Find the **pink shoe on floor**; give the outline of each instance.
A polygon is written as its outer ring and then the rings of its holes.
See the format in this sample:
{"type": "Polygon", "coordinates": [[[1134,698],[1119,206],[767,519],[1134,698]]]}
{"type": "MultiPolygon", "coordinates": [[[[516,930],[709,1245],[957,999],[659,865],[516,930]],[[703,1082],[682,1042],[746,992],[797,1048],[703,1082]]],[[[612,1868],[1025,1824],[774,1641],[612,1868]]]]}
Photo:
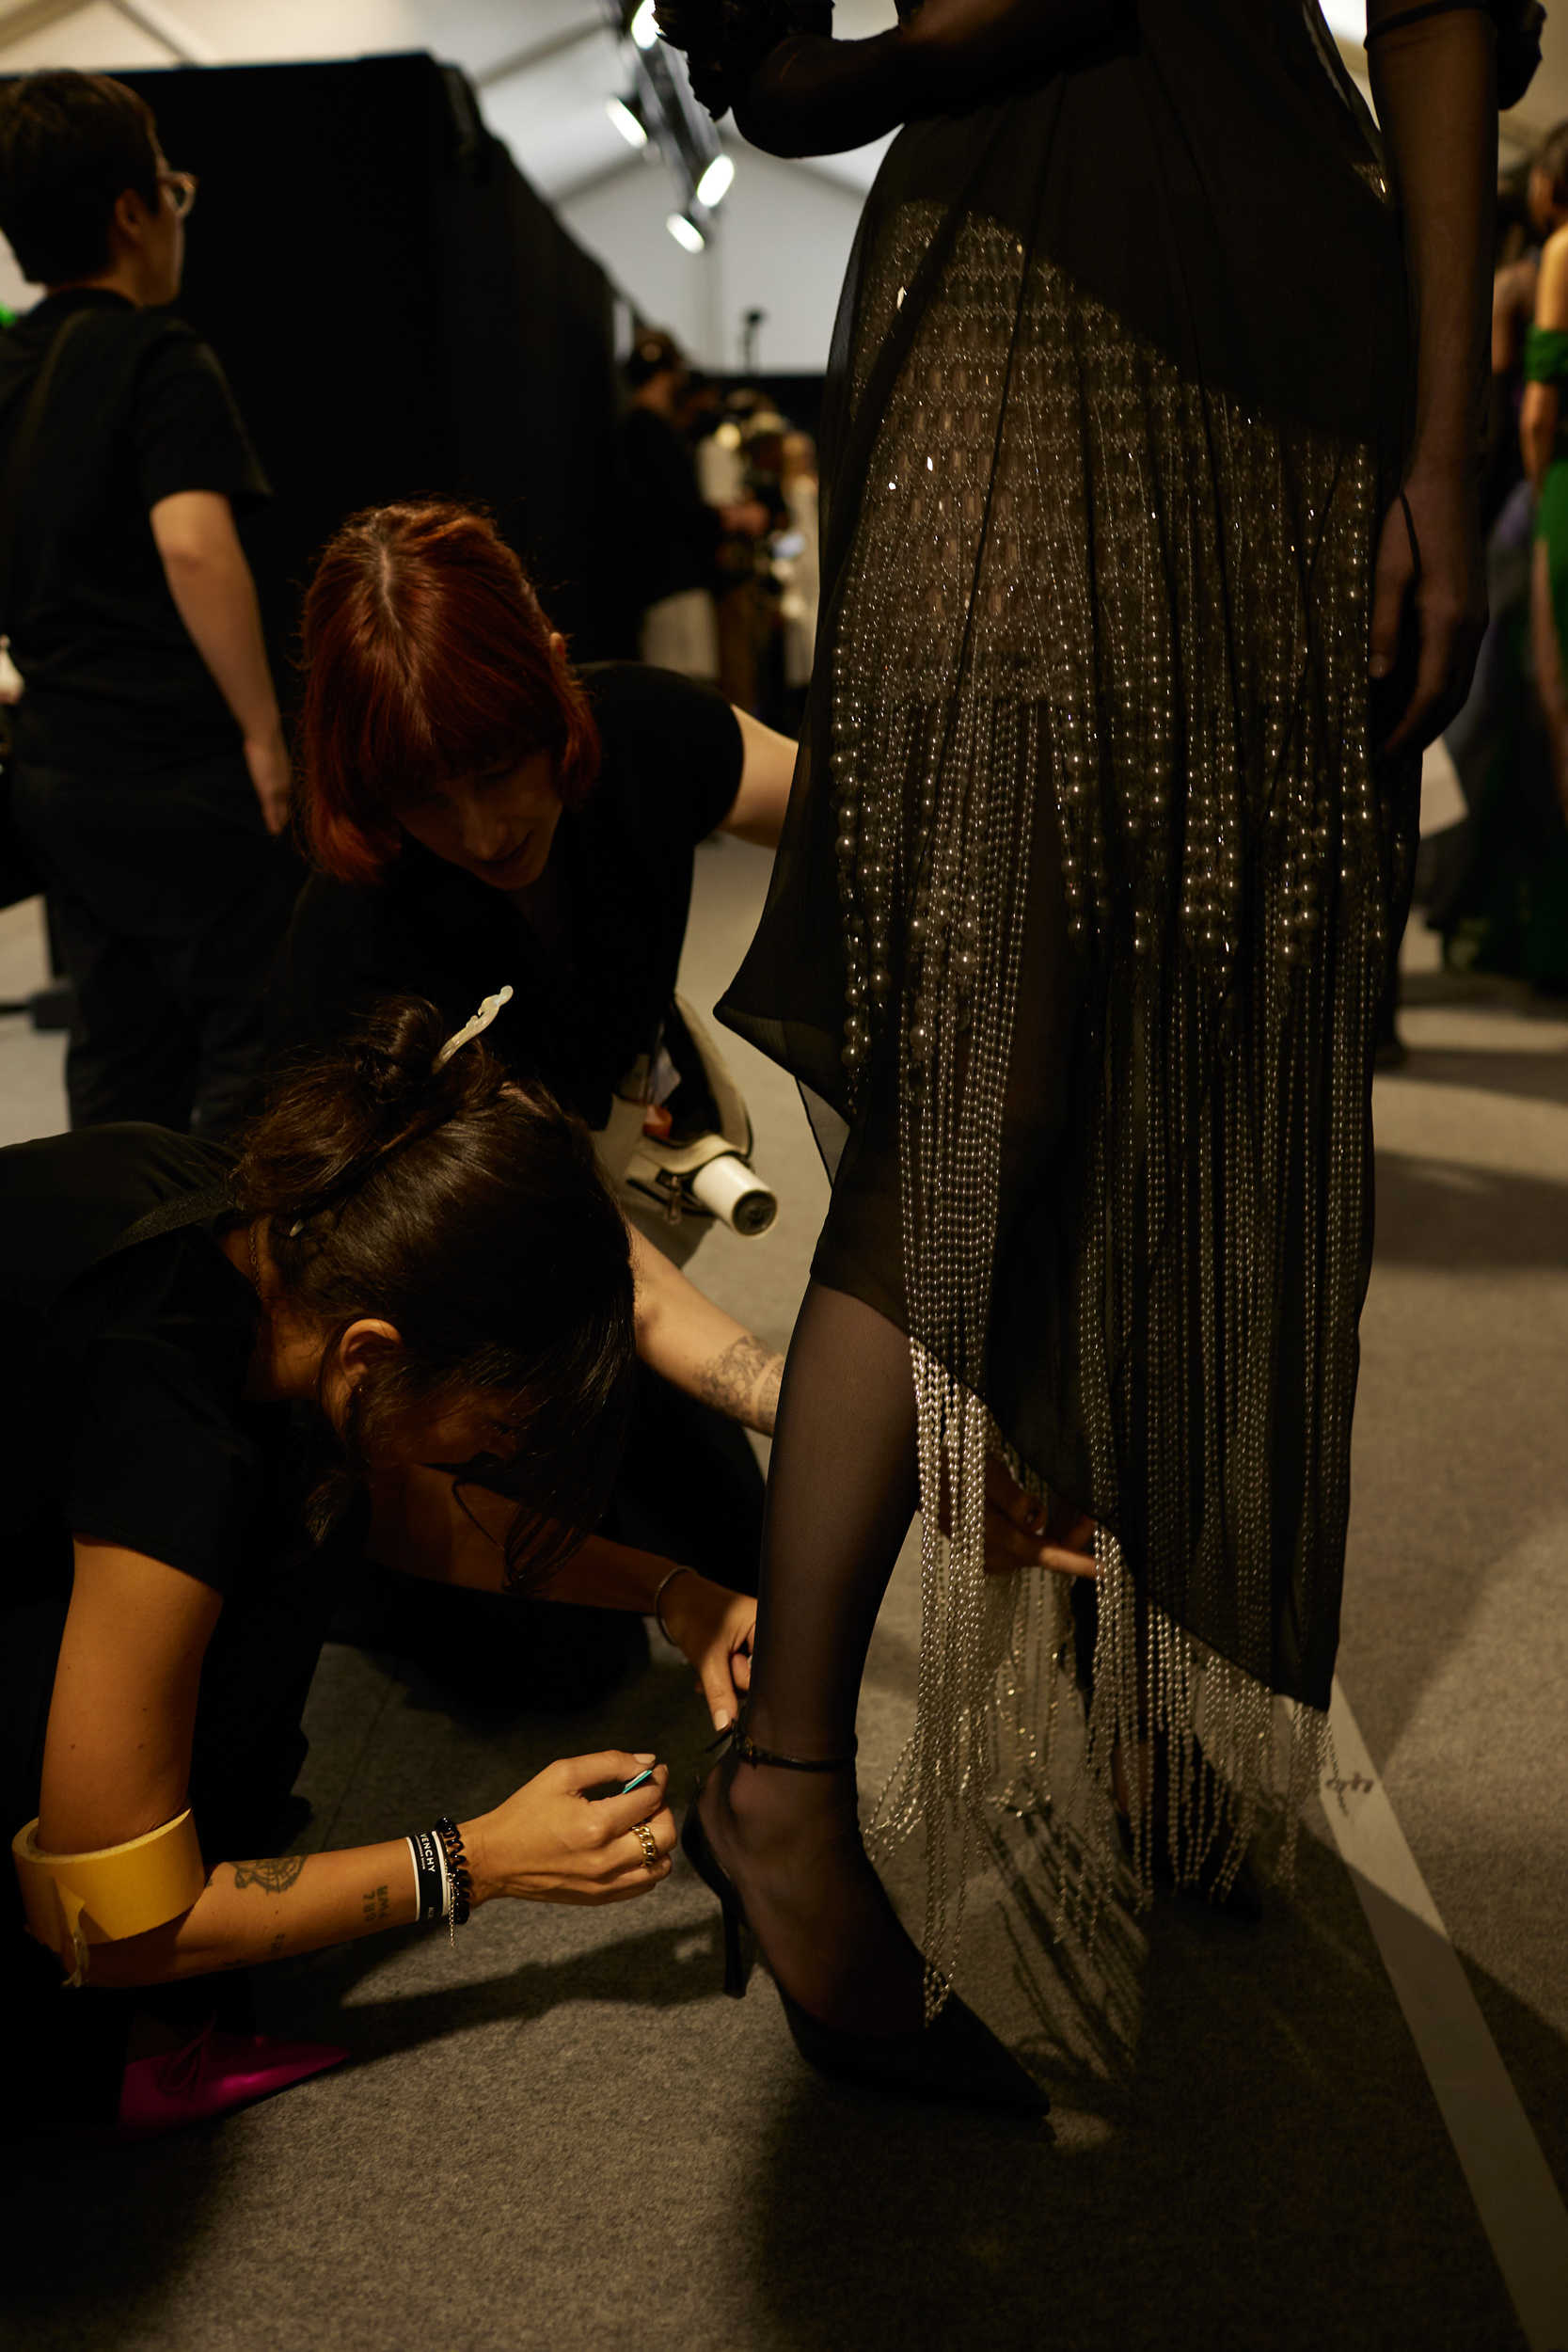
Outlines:
{"type": "Polygon", "coordinates": [[[349,2053],[341,2047],[215,2031],[210,2025],[181,2049],[130,2061],[124,2067],[118,2122],[113,2126],[81,2127],[76,2136],[117,2142],[136,2141],[170,2134],[276,2093],[343,2061],[349,2053]]]}

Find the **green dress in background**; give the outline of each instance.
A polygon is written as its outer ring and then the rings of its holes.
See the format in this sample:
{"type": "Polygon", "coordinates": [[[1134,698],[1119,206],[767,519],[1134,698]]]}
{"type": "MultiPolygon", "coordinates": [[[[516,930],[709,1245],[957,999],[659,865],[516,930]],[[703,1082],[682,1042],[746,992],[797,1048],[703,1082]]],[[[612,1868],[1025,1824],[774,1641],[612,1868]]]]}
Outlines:
{"type": "MultiPolygon", "coordinates": [[[[1553,607],[1560,645],[1568,646],[1568,438],[1560,432],[1558,448],[1531,513],[1529,489],[1523,484],[1498,517],[1488,545],[1488,596],[1492,616],[1468,705],[1446,736],[1469,805],[1460,874],[1437,894],[1431,919],[1443,935],[1445,962],[1449,969],[1514,975],[1553,992],[1568,990],[1568,829],[1558,801],[1544,714],[1537,691],[1531,630],[1531,560],[1536,541],[1547,546],[1553,607]]],[[[1568,332],[1531,326],[1527,336],[1525,380],[1560,386],[1568,377],[1568,332]]]]}

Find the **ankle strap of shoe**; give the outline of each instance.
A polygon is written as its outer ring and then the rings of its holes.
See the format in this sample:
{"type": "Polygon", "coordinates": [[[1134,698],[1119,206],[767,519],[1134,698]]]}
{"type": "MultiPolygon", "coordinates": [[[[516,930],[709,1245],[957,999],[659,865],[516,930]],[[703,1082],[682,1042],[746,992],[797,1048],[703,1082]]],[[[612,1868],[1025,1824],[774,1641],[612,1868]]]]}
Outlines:
{"type": "Polygon", "coordinates": [[[826,1759],[803,1759],[784,1755],[761,1746],[747,1735],[737,1730],[732,1734],[731,1743],[734,1751],[743,1761],[752,1764],[774,1766],[806,1772],[828,1772],[847,1769],[854,1764],[856,1757],[854,1749],[847,1756],[826,1759]]]}

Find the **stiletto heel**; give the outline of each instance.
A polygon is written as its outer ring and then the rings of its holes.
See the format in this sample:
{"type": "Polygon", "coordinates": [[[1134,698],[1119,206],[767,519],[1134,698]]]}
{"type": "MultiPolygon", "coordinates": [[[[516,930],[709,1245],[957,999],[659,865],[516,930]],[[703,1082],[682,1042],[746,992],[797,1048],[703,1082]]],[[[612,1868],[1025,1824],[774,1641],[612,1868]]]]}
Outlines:
{"type": "MultiPolygon", "coordinates": [[[[955,1994],[950,1994],[931,2025],[916,2031],[884,2036],[854,2034],[833,2027],[802,2008],[774,1974],[774,1982],[797,2051],[815,2070],[841,2081],[946,2104],[987,2106],[1039,2116],[1049,2112],[1050,2100],[977,2016],[955,1994]]],[[[700,1819],[697,1791],[689,1808],[681,1834],[681,1850],[721,1905],[725,1948],[724,1993],[741,1998],[748,1983],[741,1931],[749,1928],[739,1892],[712,1851],[700,1819]]],[[[787,1758],[736,1733],[731,1743],[744,1762],[814,1772],[848,1769],[854,1757],[827,1760],[787,1758]]]]}
{"type": "Polygon", "coordinates": [[[745,1995],[750,1972],[743,1949],[744,1912],[736,1890],[707,1845],[694,1798],[688,1811],[679,1840],[689,1864],[720,1902],[724,1940],[724,1994],[739,1999],[745,1995]]]}

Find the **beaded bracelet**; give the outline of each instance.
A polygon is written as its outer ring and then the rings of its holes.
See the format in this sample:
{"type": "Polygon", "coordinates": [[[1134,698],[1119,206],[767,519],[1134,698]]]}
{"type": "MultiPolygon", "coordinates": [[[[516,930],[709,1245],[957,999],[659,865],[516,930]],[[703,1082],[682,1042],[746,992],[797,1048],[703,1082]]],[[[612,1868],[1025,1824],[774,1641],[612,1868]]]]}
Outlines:
{"type": "Polygon", "coordinates": [[[455,1944],[455,1929],[467,1923],[470,1914],[472,1886],[461,1834],[455,1822],[448,1817],[442,1817],[436,1824],[436,1835],[441,1842],[451,1888],[451,1905],[448,1914],[451,1942],[455,1944]]]}

